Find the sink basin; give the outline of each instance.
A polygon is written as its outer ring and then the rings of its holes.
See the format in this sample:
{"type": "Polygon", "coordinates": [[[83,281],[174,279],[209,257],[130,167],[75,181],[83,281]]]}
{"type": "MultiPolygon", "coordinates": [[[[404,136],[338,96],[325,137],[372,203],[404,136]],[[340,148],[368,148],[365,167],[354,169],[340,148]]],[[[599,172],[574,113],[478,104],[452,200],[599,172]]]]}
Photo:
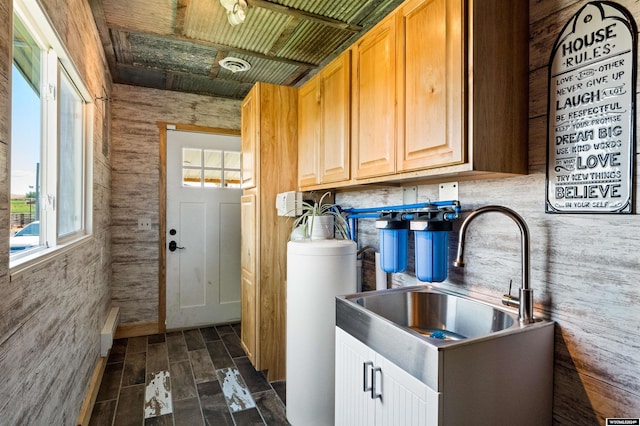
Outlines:
{"type": "Polygon", "coordinates": [[[480,337],[488,334],[518,326],[517,315],[481,302],[460,296],[422,288],[408,291],[403,289],[386,291],[346,297],[365,309],[388,320],[397,325],[414,331],[427,338],[445,341],[455,341],[470,338],[480,337]]]}
{"type": "MultiPolygon", "coordinates": [[[[495,374],[486,377],[487,371],[531,371],[531,383],[535,383],[539,371],[552,372],[553,358],[553,322],[539,319],[531,323],[520,323],[514,309],[491,304],[430,286],[417,286],[353,294],[336,297],[336,326],[340,328],[424,383],[437,392],[441,392],[447,385],[444,377],[455,378],[462,383],[468,383],[470,376],[481,378],[485,383],[492,384],[501,389],[509,386],[510,375],[495,374]]],[[[456,386],[451,381],[447,388],[452,389],[456,386]]]]}

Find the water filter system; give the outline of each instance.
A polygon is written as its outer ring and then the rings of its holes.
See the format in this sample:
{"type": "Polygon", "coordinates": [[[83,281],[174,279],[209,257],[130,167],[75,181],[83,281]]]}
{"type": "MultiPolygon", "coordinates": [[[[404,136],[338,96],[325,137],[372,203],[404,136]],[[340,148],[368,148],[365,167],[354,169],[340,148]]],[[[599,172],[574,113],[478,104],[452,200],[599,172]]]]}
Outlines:
{"type": "Polygon", "coordinates": [[[364,218],[376,218],[376,227],[379,231],[381,266],[384,271],[390,273],[403,272],[407,266],[408,236],[409,229],[414,232],[415,248],[415,268],[416,276],[420,281],[429,282],[440,282],[446,279],[448,271],[448,239],[449,233],[452,229],[452,222],[459,217],[461,209],[459,201],[440,201],[416,204],[367,208],[353,208],[345,209],[350,227],[351,237],[354,241],[357,234],[357,220],[364,218]]]}

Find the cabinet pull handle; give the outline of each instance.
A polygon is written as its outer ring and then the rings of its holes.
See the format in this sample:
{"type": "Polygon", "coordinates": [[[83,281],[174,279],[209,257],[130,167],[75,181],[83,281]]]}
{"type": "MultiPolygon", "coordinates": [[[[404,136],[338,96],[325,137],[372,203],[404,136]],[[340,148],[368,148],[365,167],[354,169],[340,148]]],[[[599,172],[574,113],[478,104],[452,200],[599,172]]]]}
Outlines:
{"type": "Polygon", "coordinates": [[[371,393],[371,397],[372,399],[376,399],[378,398],[382,399],[382,371],[380,367],[377,367],[372,369],[371,382],[372,380],[371,393]],[[378,384],[376,373],[380,373],[379,378],[380,376],[380,382],[378,387],[377,383],[378,384]],[[380,391],[377,391],[379,387],[380,391]]]}
{"type": "MultiPolygon", "coordinates": [[[[364,363],[363,364],[363,391],[365,392],[372,391],[373,387],[371,384],[367,384],[368,372],[368,367],[374,368],[373,367],[373,363],[372,361],[368,361],[364,363]]],[[[373,374],[371,377],[373,378],[373,374]]]]}

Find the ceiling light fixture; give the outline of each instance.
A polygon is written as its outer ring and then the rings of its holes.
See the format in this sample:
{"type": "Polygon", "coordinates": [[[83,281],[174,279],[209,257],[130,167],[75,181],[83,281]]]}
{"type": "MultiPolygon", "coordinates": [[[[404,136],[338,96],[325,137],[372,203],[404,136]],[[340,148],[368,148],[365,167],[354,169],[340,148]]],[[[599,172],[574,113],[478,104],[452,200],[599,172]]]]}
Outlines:
{"type": "Polygon", "coordinates": [[[220,0],[221,5],[225,8],[227,12],[227,16],[229,23],[233,26],[243,23],[246,17],[247,9],[247,4],[246,0],[220,0]]]}
{"type": "Polygon", "coordinates": [[[229,56],[219,61],[219,65],[223,68],[228,70],[234,73],[239,72],[243,72],[247,71],[251,69],[251,64],[245,60],[235,57],[229,56]]]}

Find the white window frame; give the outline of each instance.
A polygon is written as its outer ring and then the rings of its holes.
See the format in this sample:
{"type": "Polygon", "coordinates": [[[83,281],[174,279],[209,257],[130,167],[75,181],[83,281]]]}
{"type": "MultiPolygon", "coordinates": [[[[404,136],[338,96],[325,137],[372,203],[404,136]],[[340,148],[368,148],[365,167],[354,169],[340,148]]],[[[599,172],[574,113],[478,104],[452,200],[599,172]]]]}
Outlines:
{"type": "Polygon", "coordinates": [[[94,101],[64,46],[58,38],[56,33],[48,19],[36,0],[13,0],[15,13],[20,18],[42,50],[41,71],[42,78],[41,87],[42,128],[41,133],[40,220],[41,246],[10,255],[10,267],[13,272],[16,267],[22,268],[47,256],[53,255],[60,250],[74,245],[91,236],[92,228],[92,154],[94,101]],[[83,111],[82,170],[82,210],[81,227],[75,232],[62,236],[58,236],[58,210],[57,205],[59,190],[59,135],[58,131],[59,117],[59,88],[62,73],[65,73],[84,103],[83,111]]]}

